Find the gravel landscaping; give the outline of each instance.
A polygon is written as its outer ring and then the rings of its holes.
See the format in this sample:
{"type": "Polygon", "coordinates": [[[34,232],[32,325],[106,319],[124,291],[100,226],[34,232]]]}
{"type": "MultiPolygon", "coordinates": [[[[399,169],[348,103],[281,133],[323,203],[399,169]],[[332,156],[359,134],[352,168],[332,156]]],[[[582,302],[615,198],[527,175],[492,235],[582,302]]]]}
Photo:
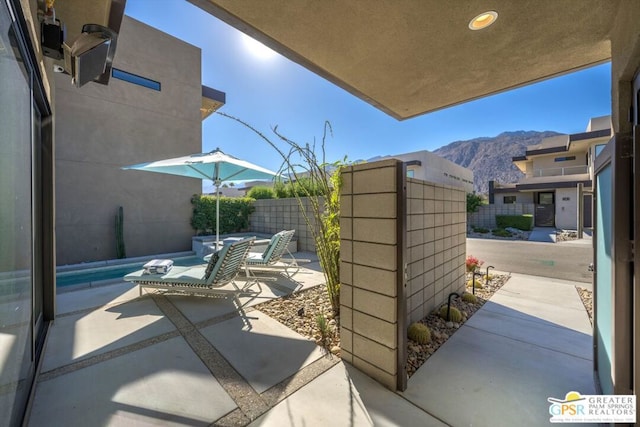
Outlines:
{"type": "MultiPolygon", "coordinates": [[[[340,354],[339,319],[334,317],[324,286],[320,285],[309,289],[294,293],[284,297],[266,302],[255,307],[301,335],[307,337],[337,356],[340,354]],[[324,316],[327,322],[328,330],[324,342],[317,320],[319,315],[324,316]]],[[[467,303],[458,298],[454,299],[451,306],[460,310],[463,315],[463,320],[459,323],[449,323],[437,316],[432,314],[420,321],[429,327],[432,333],[432,341],[428,344],[422,345],[410,340],[407,347],[408,357],[407,372],[409,377],[469,318],[508,280],[509,276],[505,275],[491,275],[491,281],[481,289],[476,288],[476,296],[479,301],[475,304],[467,303]]]]}
{"type": "MultiPolygon", "coordinates": [[[[422,323],[428,326],[431,331],[431,342],[424,344],[420,344],[412,340],[408,340],[407,351],[408,356],[407,361],[407,374],[410,378],[417,370],[424,363],[435,353],[437,349],[447,341],[470,317],[478,311],[487,300],[507,282],[510,276],[506,275],[491,274],[491,279],[488,284],[484,284],[482,289],[476,288],[475,293],[477,300],[476,304],[464,302],[461,298],[456,298],[452,300],[451,306],[456,308],[462,313],[462,321],[458,323],[452,322],[447,322],[438,315],[436,311],[420,321],[422,323]]],[[[472,278],[468,275],[467,282],[472,278]]],[[[471,292],[471,288],[467,287],[468,292],[471,292]]]]}
{"type": "Polygon", "coordinates": [[[587,289],[579,287],[576,287],[578,293],[587,312],[592,326],[593,326],[593,292],[587,289]]]}
{"type": "MultiPolygon", "coordinates": [[[[339,317],[334,317],[324,286],[321,285],[258,305],[256,308],[300,334],[314,341],[319,345],[336,356],[340,356],[339,317]],[[324,316],[327,323],[326,333],[324,339],[318,324],[318,316],[324,316]]],[[[447,322],[438,315],[436,310],[419,322],[428,326],[431,332],[431,341],[426,344],[420,344],[409,339],[407,347],[407,376],[412,376],[422,364],[426,362],[466,321],[482,307],[487,300],[507,282],[510,276],[493,274],[489,283],[480,288],[476,288],[475,294],[478,300],[475,304],[463,301],[461,297],[453,299],[451,306],[456,308],[462,313],[462,322],[447,322]]],[[[593,315],[592,292],[586,289],[577,287],[577,291],[593,325],[593,315]]],[[[471,292],[470,286],[467,291],[471,292]]]]}

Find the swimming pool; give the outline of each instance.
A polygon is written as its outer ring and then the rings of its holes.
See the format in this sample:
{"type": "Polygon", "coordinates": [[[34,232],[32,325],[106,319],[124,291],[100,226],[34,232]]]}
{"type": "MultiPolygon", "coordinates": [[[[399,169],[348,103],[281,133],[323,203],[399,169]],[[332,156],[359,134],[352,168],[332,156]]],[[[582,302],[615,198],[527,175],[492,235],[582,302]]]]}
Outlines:
{"type": "Polygon", "coordinates": [[[141,269],[144,264],[152,259],[172,259],[175,266],[191,266],[205,263],[203,259],[191,253],[157,255],[149,257],[119,260],[114,260],[58,267],[56,275],[57,292],[64,292],[82,288],[100,286],[117,282],[122,281],[122,277],[131,272],[141,269]]]}

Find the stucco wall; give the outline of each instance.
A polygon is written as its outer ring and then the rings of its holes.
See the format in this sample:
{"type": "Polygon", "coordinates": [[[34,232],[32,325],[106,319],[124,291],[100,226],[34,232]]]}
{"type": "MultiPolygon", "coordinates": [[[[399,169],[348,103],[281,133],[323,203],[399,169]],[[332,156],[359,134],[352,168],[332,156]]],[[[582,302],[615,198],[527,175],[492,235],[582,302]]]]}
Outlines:
{"type": "Polygon", "coordinates": [[[515,192],[511,193],[496,192],[494,195],[494,205],[504,205],[504,196],[516,196],[516,203],[533,203],[534,199],[533,197],[534,193],[532,192],[515,192]]]}
{"type": "Polygon", "coordinates": [[[201,107],[200,49],[179,40],[130,18],[124,17],[113,67],[161,82],[161,92],[112,78],[107,86],[90,83],[78,89],[72,86],[68,75],[55,75],[56,97],[56,208],[57,264],[65,264],[115,258],[114,216],[119,206],[124,206],[124,236],[127,255],[132,256],[190,250],[193,231],[190,225],[192,195],[201,191],[201,180],[154,173],[121,170],[121,166],[201,152],[201,107]]]}
{"type": "MultiPolygon", "coordinates": [[[[587,150],[579,152],[567,152],[555,153],[548,156],[536,158],[533,159],[533,167],[534,175],[536,170],[541,169],[550,169],[573,168],[564,173],[569,174],[576,173],[575,171],[579,169],[575,166],[583,166],[587,165],[587,150]],[[563,157],[570,157],[575,155],[575,160],[559,161],[555,161],[556,158],[563,157]]],[[[559,171],[553,174],[560,175],[559,171]]]]}
{"type": "Polygon", "coordinates": [[[565,189],[555,189],[555,205],[556,213],[555,222],[557,228],[573,230],[577,229],[577,211],[578,207],[577,202],[577,188],[569,188],[565,189]]]}

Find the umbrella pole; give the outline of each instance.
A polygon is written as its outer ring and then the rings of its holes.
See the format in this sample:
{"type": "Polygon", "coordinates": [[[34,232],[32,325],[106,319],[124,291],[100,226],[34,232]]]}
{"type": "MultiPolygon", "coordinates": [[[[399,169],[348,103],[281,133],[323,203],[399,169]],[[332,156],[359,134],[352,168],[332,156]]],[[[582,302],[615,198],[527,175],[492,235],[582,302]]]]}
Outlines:
{"type": "Polygon", "coordinates": [[[219,191],[220,181],[216,179],[215,185],[216,183],[216,251],[220,250],[219,243],[219,203],[220,195],[219,191]]]}

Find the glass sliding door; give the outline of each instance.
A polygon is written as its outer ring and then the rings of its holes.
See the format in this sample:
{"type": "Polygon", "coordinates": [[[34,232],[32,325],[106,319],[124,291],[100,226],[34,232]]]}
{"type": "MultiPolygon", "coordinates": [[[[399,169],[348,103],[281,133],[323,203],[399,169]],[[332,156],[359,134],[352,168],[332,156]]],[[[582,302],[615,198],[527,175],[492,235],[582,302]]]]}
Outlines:
{"type": "Polygon", "coordinates": [[[43,249],[41,171],[42,133],[41,114],[42,96],[34,96],[35,69],[28,55],[23,29],[16,18],[18,14],[14,3],[0,0],[0,426],[21,425],[34,378],[37,362],[41,352],[46,321],[43,316],[43,249]]]}
{"type": "Polygon", "coordinates": [[[612,184],[611,163],[599,171],[596,176],[596,231],[597,235],[596,242],[596,290],[598,301],[595,308],[597,320],[594,331],[594,337],[596,341],[596,370],[601,389],[604,394],[613,394],[612,364],[613,348],[613,317],[612,313],[613,307],[613,294],[612,271],[613,267],[612,248],[612,197],[611,190],[612,184]]]}

